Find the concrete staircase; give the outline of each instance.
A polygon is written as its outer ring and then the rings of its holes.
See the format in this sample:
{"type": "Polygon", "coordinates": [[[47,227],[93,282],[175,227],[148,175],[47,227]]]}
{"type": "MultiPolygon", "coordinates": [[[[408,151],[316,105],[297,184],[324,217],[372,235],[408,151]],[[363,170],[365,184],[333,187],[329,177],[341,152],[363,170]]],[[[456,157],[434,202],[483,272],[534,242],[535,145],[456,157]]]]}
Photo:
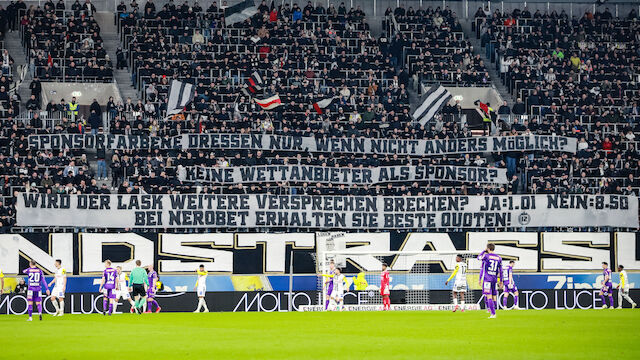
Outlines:
{"type": "Polygon", "coordinates": [[[135,103],[139,97],[139,93],[131,84],[131,72],[127,69],[117,70],[115,67],[117,59],[116,53],[117,49],[121,44],[119,36],[117,32],[117,27],[114,23],[114,17],[113,13],[107,12],[98,12],[96,18],[101,29],[101,35],[103,39],[105,49],[111,60],[114,66],[114,77],[124,103],[129,96],[135,103]]]}
{"type": "MultiPolygon", "coordinates": [[[[461,24],[465,33],[465,37],[470,41],[474,49],[474,55],[479,54],[488,72],[494,88],[498,91],[503,100],[506,100],[510,107],[514,106],[515,100],[509,92],[507,87],[502,82],[499,71],[496,68],[496,64],[491,62],[489,58],[486,55],[486,49],[481,47],[481,41],[476,38],[475,32],[471,30],[471,22],[467,21],[468,22],[461,22],[461,24]]],[[[492,104],[496,110],[503,104],[492,104]]]]}
{"type": "MultiPolygon", "coordinates": [[[[14,59],[13,76],[15,80],[19,80],[19,71],[18,69],[28,65],[27,55],[22,45],[19,31],[12,32],[7,32],[4,39],[5,47],[9,52],[10,56],[14,59]]],[[[31,92],[29,88],[32,78],[31,74],[27,71],[24,81],[20,85],[17,90],[17,92],[20,96],[22,100],[21,107],[21,113],[23,113],[25,109],[24,105],[31,95],[31,92]]]]}

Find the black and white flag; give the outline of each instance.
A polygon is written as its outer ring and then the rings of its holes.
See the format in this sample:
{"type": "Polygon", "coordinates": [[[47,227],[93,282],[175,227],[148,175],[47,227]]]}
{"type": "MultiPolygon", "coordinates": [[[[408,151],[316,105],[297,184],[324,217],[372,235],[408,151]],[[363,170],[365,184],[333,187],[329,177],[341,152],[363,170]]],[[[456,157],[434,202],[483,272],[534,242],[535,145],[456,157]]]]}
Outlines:
{"type": "Polygon", "coordinates": [[[259,73],[256,71],[251,74],[251,76],[246,79],[242,89],[242,92],[247,96],[252,97],[257,96],[258,92],[262,90],[263,81],[259,73]]]}
{"type": "Polygon", "coordinates": [[[173,80],[170,87],[168,102],[167,107],[167,116],[173,115],[182,112],[185,106],[193,100],[195,91],[195,86],[189,83],[181,81],[173,80]]]}
{"type": "Polygon", "coordinates": [[[448,102],[452,98],[452,94],[444,87],[440,85],[433,85],[421,98],[420,106],[415,111],[412,116],[414,120],[418,121],[422,125],[423,125],[432,119],[448,102]]]}

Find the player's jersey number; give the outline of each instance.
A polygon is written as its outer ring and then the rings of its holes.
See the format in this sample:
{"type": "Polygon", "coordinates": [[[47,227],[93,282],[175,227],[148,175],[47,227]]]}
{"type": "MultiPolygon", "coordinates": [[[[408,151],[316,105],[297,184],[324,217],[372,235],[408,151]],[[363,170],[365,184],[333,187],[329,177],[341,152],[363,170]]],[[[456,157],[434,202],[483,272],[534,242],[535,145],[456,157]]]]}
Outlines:
{"type": "Polygon", "coordinates": [[[40,283],[40,273],[38,272],[33,272],[29,273],[29,283],[32,284],[36,285],[40,283]]]}

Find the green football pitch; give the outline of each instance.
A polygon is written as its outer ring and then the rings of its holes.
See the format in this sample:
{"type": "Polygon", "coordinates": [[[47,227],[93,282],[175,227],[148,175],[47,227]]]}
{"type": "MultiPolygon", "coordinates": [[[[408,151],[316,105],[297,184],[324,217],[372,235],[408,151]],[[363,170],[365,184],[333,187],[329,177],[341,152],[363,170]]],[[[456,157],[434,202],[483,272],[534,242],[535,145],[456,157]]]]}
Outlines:
{"type": "Polygon", "coordinates": [[[468,311],[464,313],[436,312],[250,313],[167,313],[136,315],[126,314],[109,317],[100,315],[66,315],[62,318],[45,316],[43,321],[26,322],[27,316],[0,316],[0,328],[4,331],[0,343],[0,359],[46,358],[51,359],[94,359],[117,358],[168,359],[441,359],[580,359],[595,358],[640,359],[640,310],[620,310],[543,310],[499,311],[497,319],[488,319],[486,311],[468,311]]]}

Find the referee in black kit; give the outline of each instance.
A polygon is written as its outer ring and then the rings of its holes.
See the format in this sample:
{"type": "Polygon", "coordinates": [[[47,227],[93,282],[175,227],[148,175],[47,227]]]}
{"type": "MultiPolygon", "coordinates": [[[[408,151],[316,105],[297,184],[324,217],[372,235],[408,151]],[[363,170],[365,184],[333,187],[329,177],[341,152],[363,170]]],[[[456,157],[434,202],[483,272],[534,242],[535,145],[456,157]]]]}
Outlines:
{"type": "Polygon", "coordinates": [[[146,297],[147,291],[149,285],[146,271],[141,267],[141,261],[136,259],[136,267],[131,271],[129,285],[131,294],[135,301],[135,311],[140,314],[144,311],[142,308],[146,301],[146,297]]]}

